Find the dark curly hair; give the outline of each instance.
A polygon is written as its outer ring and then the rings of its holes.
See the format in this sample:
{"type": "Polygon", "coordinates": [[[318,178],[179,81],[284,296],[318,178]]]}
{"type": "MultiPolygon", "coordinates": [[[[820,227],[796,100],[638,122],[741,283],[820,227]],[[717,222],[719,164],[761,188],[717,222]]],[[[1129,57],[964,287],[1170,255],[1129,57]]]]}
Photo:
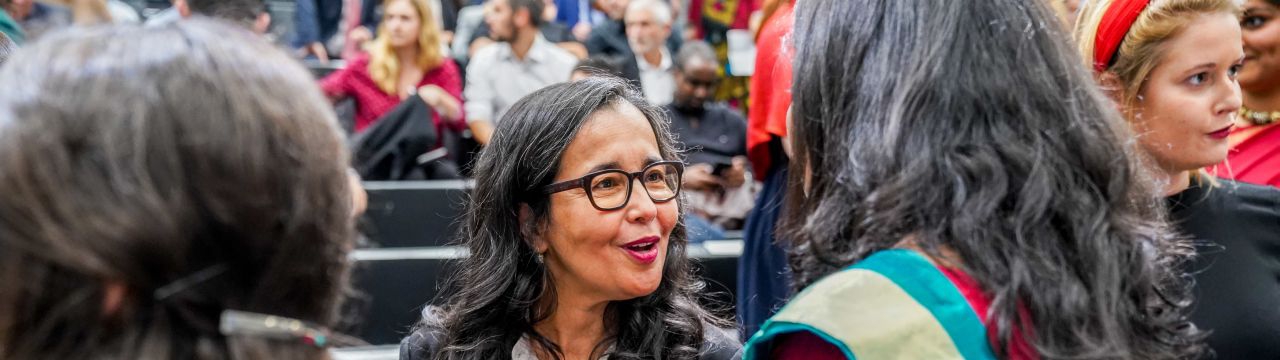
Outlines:
{"type": "MultiPolygon", "coordinates": [[[[476,186],[472,193],[462,239],[470,254],[449,281],[448,302],[439,321],[420,325],[438,328],[444,335],[434,359],[508,359],[515,344],[523,335],[560,358],[559,347],[535,331],[533,325],[549,316],[555,310],[539,306],[539,298],[557,296],[545,267],[536,262],[534,250],[522,236],[517,211],[523,203],[532,208],[534,223],[545,222],[549,214],[549,196],[536,191],[552,183],[566,148],[593,112],[625,103],[633,105],[645,115],[655,132],[662,158],[678,159],[664,115],[618,77],[593,77],[576,82],[559,84],[536,91],[517,102],[498,124],[493,141],[480,154],[475,172],[476,186]]],[[[644,297],[608,304],[606,312],[607,339],[600,346],[612,343],[611,359],[696,359],[709,331],[724,325],[696,302],[705,284],[693,278],[686,252],[687,241],[683,224],[678,224],[672,232],[660,284],[656,291],[644,297]]]]}
{"type": "Polygon", "coordinates": [[[1136,147],[1121,116],[1099,92],[1067,42],[1069,38],[1042,1],[820,0],[799,2],[795,22],[794,116],[791,131],[797,167],[791,187],[783,228],[793,247],[793,266],[798,288],[909,238],[932,257],[951,250],[963,271],[972,275],[991,296],[993,325],[998,331],[998,354],[1005,352],[1013,331],[1021,330],[1042,358],[1184,358],[1201,351],[1199,332],[1187,321],[1188,290],[1175,266],[1191,252],[1189,244],[1172,235],[1162,218],[1157,196],[1135,159],[1136,147]]]}
{"type": "Polygon", "coordinates": [[[225,309],[294,318],[324,326],[335,325],[348,284],[349,252],[354,245],[351,188],[346,171],[348,157],[334,113],[306,70],[286,54],[244,30],[196,18],[157,27],[126,26],[72,29],[22,50],[0,70],[0,160],[0,230],[0,350],[0,359],[326,359],[328,350],[302,341],[224,332],[218,324],[225,309]],[[104,309],[112,291],[123,291],[117,310],[104,309]]]}

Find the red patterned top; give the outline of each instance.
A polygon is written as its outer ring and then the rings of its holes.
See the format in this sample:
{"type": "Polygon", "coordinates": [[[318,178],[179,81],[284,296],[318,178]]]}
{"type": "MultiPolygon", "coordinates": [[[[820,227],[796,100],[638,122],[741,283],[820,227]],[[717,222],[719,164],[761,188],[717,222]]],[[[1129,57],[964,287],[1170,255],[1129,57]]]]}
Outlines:
{"type": "MultiPolygon", "coordinates": [[[[325,94],[331,98],[338,99],[350,97],[355,100],[356,113],[355,120],[355,131],[360,132],[372,124],[381,116],[392,109],[403,100],[396,93],[388,94],[378,87],[371,77],[369,70],[369,55],[361,55],[349,61],[346,67],[327,76],[321,80],[320,85],[325,94]]],[[[462,82],[459,69],[452,60],[446,58],[442,65],[426,72],[416,86],[436,85],[462,103],[462,82]]],[[[435,119],[437,131],[443,130],[442,125],[459,132],[466,127],[464,117],[442,124],[439,115],[435,119]]]]}
{"type": "Polygon", "coordinates": [[[1264,126],[1255,126],[1233,129],[1230,135],[1232,146],[1226,161],[1222,164],[1209,167],[1208,171],[1216,176],[1243,182],[1280,187],[1280,123],[1264,126]]]}

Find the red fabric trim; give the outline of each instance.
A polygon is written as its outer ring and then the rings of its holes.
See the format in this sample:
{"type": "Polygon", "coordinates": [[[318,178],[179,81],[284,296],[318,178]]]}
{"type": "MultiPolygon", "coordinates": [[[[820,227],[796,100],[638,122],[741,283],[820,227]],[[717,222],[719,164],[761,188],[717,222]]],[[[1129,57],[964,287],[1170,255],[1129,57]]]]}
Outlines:
{"type": "MultiPolygon", "coordinates": [[[[991,303],[991,299],[979,286],[977,282],[968,275],[955,269],[939,266],[938,268],[957,288],[976,313],[988,331],[987,335],[990,345],[993,349],[998,348],[998,331],[987,316],[991,303]]],[[[1022,324],[1013,333],[1012,339],[1007,350],[1007,359],[1016,360],[1039,360],[1038,355],[1023,336],[1023,332],[1030,331],[1029,316],[1025,308],[1019,307],[1018,311],[1022,324]]]]}
{"type": "Polygon", "coordinates": [[[804,331],[782,335],[775,341],[775,345],[768,359],[787,360],[846,360],[843,352],[835,345],[810,332],[804,331]]]}
{"type": "Polygon", "coordinates": [[[1149,0],[1117,0],[1110,5],[1100,23],[1095,39],[1094,56],[1094,70],[1100,73],[1106,70],[1109,65],[1110,61],[1137,18],[1149,3],[1149,0]]]}

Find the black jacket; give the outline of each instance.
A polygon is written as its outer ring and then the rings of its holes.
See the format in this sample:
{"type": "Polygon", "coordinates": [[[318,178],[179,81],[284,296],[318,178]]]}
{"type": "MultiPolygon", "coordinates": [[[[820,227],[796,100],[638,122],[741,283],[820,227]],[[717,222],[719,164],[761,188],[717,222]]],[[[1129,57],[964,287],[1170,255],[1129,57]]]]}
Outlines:
{"type": "Polygon", "coordinates": [[[434,113],[417,94],[410,96],[378,119],[374,124],[353,139],[353,166],[364,180],[376,181],[397,180],[430,180],[459,178],[456,164],[446,157],[448,151],[438,145],[442,144],[440,130],[435,124],[434,113]]]}

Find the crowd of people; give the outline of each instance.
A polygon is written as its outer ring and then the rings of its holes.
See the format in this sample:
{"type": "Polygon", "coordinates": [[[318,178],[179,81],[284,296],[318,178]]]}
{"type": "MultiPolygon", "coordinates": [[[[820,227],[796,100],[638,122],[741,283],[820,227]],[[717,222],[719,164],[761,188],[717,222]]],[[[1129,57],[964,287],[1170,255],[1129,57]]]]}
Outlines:
{"type": "Polygon", "coordinates": [[[456,243],[468,252],[444,278],[442,303],[425,307],[399,346],[400,359],[1280,359],[1280,188],[1280,25],[1280,0],[1002,0],[972,1],[884,0],[297,0],[292,39],[272,39],[273,18],[264,0],[179,0],[148,18],[118,0],[0,0],[0,208],[0,359],[328,359],[332,349],[364,343],[333,329],[353,320],[341,309],[352,293],[349,271],[366,198],[360,180],[474,179],[456,243]],[[711,304],[687,249],[739,229],[743,236],[733,319],[711,304]],[[727,58],[728,36],[743,32],[755,37],[754,72],[742,79],[727,58]]]}

